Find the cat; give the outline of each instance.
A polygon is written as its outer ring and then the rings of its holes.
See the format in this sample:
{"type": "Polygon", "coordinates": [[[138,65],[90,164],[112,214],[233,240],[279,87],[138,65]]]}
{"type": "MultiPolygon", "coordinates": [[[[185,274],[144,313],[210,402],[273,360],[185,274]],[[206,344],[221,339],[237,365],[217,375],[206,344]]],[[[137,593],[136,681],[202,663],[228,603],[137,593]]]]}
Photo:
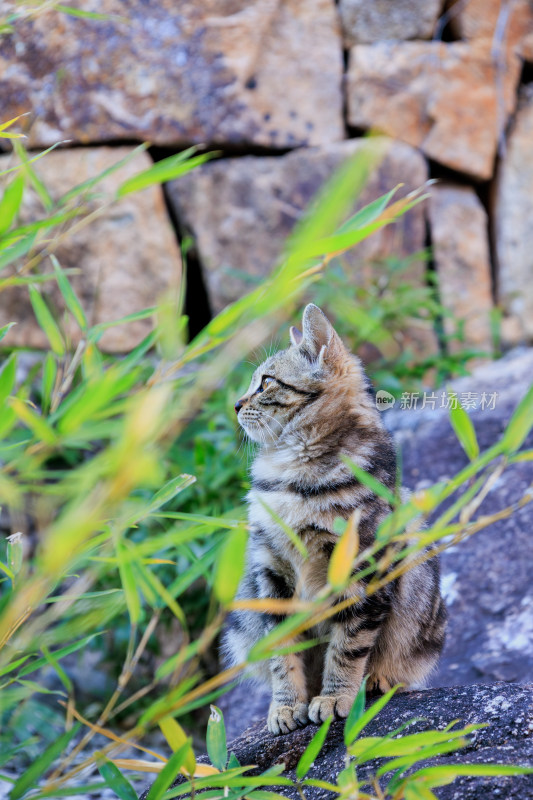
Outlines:
{"type": "MultiPolygon", "coordinates": [[[[340,517],[347,520],[356,509],[359,516],[358,531],[361,551],[373,543],[377,526],[392,510],[387,502],[358,481],[340,457],[343,453],[393,492],[396,484],[396,456],[392,440],[384,426],[360,360],[349,352],[323,312],[311,303],[304,310],[301,330],[290,328],[290,347],[267,358],[255,371],[247,393],[235,405],[239,423],[249,438],[261,445],[251,470],[251,489],[248,496],[250,533],[245,571],[237,598],[314,598],[326,584],[329,559],[339,536],[334,531],[334,519],[340,517]],[[305,559],[271,515],[270,509],[297,533],[309,552],[305,559]]],[[[347,717],[365,675],[369,675],[367,685],[385,693],[394,684],[420,685],[435,666],[444,642],[446,613],[440,594],[438,560],[434,556],[318,626],[306,635],[326,639],[328,643],[287,655],[277,655],[259,666],[260,676],[271,684],[272,696],[267,722],[271,734],[284,734],[311,721],[318,724],[331,715],[347,717]]],[[[222,643],[228,665],[241,663],[252,646],[282,620],[281,616],[239,610],[230,612],[222,643]]]]}

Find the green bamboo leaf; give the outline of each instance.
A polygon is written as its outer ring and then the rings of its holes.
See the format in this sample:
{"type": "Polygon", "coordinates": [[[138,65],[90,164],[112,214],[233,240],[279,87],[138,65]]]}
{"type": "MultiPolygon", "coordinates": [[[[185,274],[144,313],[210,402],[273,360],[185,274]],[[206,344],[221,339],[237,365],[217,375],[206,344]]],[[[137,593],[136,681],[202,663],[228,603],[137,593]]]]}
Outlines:
{"type": "Polygon", "coordinates": [[[298,780],[302,780],[306,775],[319,754],[322,748],[331,724],[333,717],[329,716],[323,723],[316,732],[301,756],[296,767],[296,775],[298,780]]]}
{"type": "Polygon", "coordinates": [[[124,157],[97,175],[75,186],[59,199],[58,206],[64,206],[71,200],[89,191],[107,177],[137,157],[140,153],[145,151],[150,146],[146,143],[142,143],[131,151],[124,157]]]}
{"type": "Polygon", "coordinates": [[[57,374],[57,363],[55,355],[49,352],[46,357],[43,366],[42,382],[41,387],[43,411],[48,412],[50,408],[54,386],[57,374]]]}
{"type": "MultiPolygon", "coordinates": [[[[350,746],[365,727],[382,709],[390,700],[395,693],[400,687],[396,686],[373,703],[368,709],[357,716],[358,709],[354,714],[354,718],[350,723],[348,727],[348,717],[345,727],[344,737],[346,746],[350,746]]],[[[359,709],[362,702],[357,697],[353,707],[357,704],[359,709]]],[[[364,706],[364,694],[363,696],[363,708],[364,706]]]]}
{"type": "MultiPolygon", "coordinates": [[[[53,145],[38,154],[27,161],[26,163],[32,163],[38,160],[50,152],[63,144],[67,144],[67,141],[63,140],[55,143],[53,145]]],[[[24,164],[17,164],[16,166],[0,171],[0,176],[12,173],[23,169],[24,164]]]]}
{"type": "Polygon", "coordinates": [[[2,252],[0,252],[0,270],[9,265],[14,261],[26,255],[32,248],[36,238],[36,234],[32,233],[19,239],[12,245],[2,248],[2,252]]]}
{"type": "Polygon", "coordinates": [[[259,497],[259,501],[272,518],[281,528],[285,534],[304,559],[307,559],[309,555],[308,550],[298,534],[288,525],[284,521],[267,503],[259,497]]]}
{"type": "Polygon", "coordinates": [[[58,260],[55,255],[51,254],[50,256],[55,272],[58,285],[66,305],[82,331],[86,331],[88,324],[84,311],[78,298],[60,265],[58,260]]]}
{"type": "Polygon", "coordinates": [[[4,191],[0,204],[0,237],[9,230],[19,210],[22,201],[24,186],[24,180],[22,176],[18,174],[11,182],[4,191]]]}
{"type": "Polygon", "coordinates": [[[9,794],[9,800],[17,800],[23,796],[29,789],[36,787],[39,779],[49,767],[65,750],[72,739],[77,733],[80,727],[79,723],[71,729],[60,736],[39,756],[31,762],[20,777],[15,783],[9,794]]]}
{"type": "Polygon", "coordinates": [[[59,329],[52,315],[38,289],[34,286],[30,286],[29,291],[30,299],[37,321],[49,340],[51,348],[56,354],[61,356],[65,354],[66,350],[64,341],[59,329]]]}
{"type": "Polygon", "coordinates": [[[20,119],[29,114],[31,112],[26,112],[13,118],[5,122],[1,123],[0,124],[0,132],[4,133],[4,132],[16,122],[20,119]]]}
{"type": "Polygon", "coordinates": [[[426,781],[430,786],[441,786],[449,784],[459,776],[511,776],[533,774],[533,767],[523,767],[510,765],[494,764],[452,764],[452,765],[428,767],[420,769],[410,776],[412,780],[426,781]]]}
{"type": "Polygon", "coordinates": [[[116,548],[116,552],[119,568],[119,572],[129,614],[131,623],[135,625],[139,622],[141,613],[141,608],[137,584],[129,555],[124,545],[121,541],[117,541],[116,548]]]}
{"type": "Polygon", "coordinates": [[[0,407],[2,407],[7,399],[12,393],[15,381],[16,373],[16,354],[12,353],[4,364],[2,369],[0,372],[0,407]]]}
{"type": "Polygon", "coordinates": [[[107,14],[95,12],[92,12],[64,5],[59,4],[55,5],[55,9],[61,12],[71,16],[84,19],[88,19],[100,21],[119,20],[124,21],[128,21],[127,18],[112,14],[107,14]]]}
{"type": "Polygon", "coordinates": [[[40,199],[42,204],[46,211],[50,211],[54,206],[54,202],[44,183],[35,171],[32,165],[33,159],[29,158],[27,153],[21,142],[13,141],[13,147],[21,162],[21,166],[22,172],[26,175],[40,199]]]}
{"type": "Polygon", "coordinates": [[[228,534],[226,540],[222,546],[215,571],[213,587],[215,595],[222,605],[227,605],[234,599],[242,575],[244,570],[247,540],[247,532],[243,529],[235,529],[228,534]]]}
{"type": "Polygon", "coordinates": [[[188,739],[171,757],[167,762],[151,787],[146,797],[146,800],[161,800],[171,784],[184,764],[192,744],[192,740],[188,739]]]}
{"type": "Polygon", "coordinates": [[[4,338],[9,331],[16,323],[15,322],[11,322],[1,327],[0,328],[0,342],[4,338]]]}
{"type": "Polygon", "coordinates": [[[533,426],[533,385],[532,385],[513,413],[505,432],[501,441],[502,450],[506,453],[514,453],[519,449],[525,440],[533,426]]]}
{"type": "Polygon", "coordinates": [[[207,751],[212,765],[220,771],[226,770],[228,755],[225,725],[223,715],[218,707],[211,705],[211,711],[207,726],[206,741],[207,751]]]}
{"type": "Polygon", "coordinates": [[[474,427],[472,422],[469,416],[459,403],[454,409],[453,403],[450,408],[450,421],[458,439],[466,454],[471,462],[478,457],[480,451],[474,427]]]}
{"type": "Polygon", "coordinates": [[[216,153],[207,153],[191,158],[187,157],[197,148],[189,148],[189,150],[184,152],[164,159],[156,163],[152,167],[125,181],[119,188],[117,192],[117,197],[121,197],[133,192],[140,191],[152,185],[169,181],[177,178],[217,155],[216,153]]]}
{"type": "Polygon", "coordinates": [[[100,339],[104,332],[110,328],[136,321],[145,319],[153,316],[157,310],[157,307],[150,307],[127,315],[116,320],[100,323],[97,324],[90,328],[88,336],[88,342],[95,343],[100,339]]]}
{"type": "Polygon", "coordinates": [[[396,499],[394,493],[380,482],[373,476],[367,472],[354,462],[347,456],[341,454],[342,461],[347,465],[354,475],[361,483],[369,488],[378,496],[387,501],[390,505],[394,506],[396,503],[396,499]]]}
{"type": "Polygon", "coordinates": [[[25,402],[18,397],[11,397],[8,402],[11,409],[16,414],[17,418],[29,428],[37,439],[47,444],[52,445],[57,444],[57,437],[53,429],[46,420],[37,413],[25,402]]]}
{"type": "Polygon", "coordinates": [[[336,233],[344,233],[362,228],[375,221],[384,210],[394,195],[403,184],[397,184],[393,189],[381,196],[358,211],[344,223],[339,227],[336,233]]]}
{"type": "Polygon", "coordinates": [[[106,785],[122,800],[138,800],[138,796],[130,782],[125,778],[117,767],[111,761],[107,760],[105,762],[97,764],[100,773],[105,781],[106,785]]]}
{"type": "Polygon", "coordinates": [[[404,787],[404,794],[405,800],[438,800],[433,792],[428,787],[421,783],[411,782],[404,787]]]}
{"type": "Polygon", "coordinates": [[[464,738],[460,738],[450,742],[442,742],[436,745],[420,749],[408,755],[400,756],[389,761],[377,770],[376,774],[380,776],[392,770],[400,769],[402,771],[411,766],[421,761],[453,752],[465,747],[469,742],[464,738]]]}
{"type": "Polygon", "coordinates": [[[367,676],[365,676],[358,691],[344,726],[344,742],[347,747],[351,745],[356,737],[358,732],[356,727],[363,714],[365,705],[367,676]],[[352,736],[352,730],[356,731],[352,736]]]}

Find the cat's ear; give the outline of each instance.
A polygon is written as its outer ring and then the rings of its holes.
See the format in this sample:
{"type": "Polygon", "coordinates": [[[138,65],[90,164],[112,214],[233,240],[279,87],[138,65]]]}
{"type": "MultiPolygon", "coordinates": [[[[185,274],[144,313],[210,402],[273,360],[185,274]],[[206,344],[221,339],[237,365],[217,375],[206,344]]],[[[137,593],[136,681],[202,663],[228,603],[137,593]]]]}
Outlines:
{"type": "Polygon", "coordinates": [[[308,304],[304,310],[303,317],[303,332],[300,347],[314,360],[318,360],[321,367],[325,365],[334,367],[345,354],[345,348],[340,338],[323,312],[315,304],[308,304]]]}
{"type": "Polygon", "coordinates": [[[294,326],[290,326],[290,336],[291,344],[297,347],[300,345],[303,339],[303,335],[301,331],[294,326]]]}

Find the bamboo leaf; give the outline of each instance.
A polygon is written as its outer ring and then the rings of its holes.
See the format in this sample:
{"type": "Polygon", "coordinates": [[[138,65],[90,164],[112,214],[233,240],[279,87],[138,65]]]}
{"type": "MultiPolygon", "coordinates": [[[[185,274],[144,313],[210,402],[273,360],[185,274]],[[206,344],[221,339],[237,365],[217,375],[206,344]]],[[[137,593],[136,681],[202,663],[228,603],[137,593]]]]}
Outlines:
{"type": "Polygon", "coordinates": [[[451,403],[450,412],[450,418],[451,424],[462,447],[471,462],[478,457],[480,451],[474,427],[472,422],[469,416],[459,403],[455,408],[451,403]]]}
{"type": "Polygon", "coordinates": [[[366,726],[382,709],[390,700],[400,687],[399,685],[394,687],[385,694],[379,698],[365,711],[356,719],[352,720],[348,729],[348,720],[345,726],[345,742],[347,746],[351,745],[360,733],[366,726]]]}
{"type": "Polygon", "coordinates": [[[174,753],[164,766],[146,796],[146,800],[161,800],[161,799],[179,772],[184,763],[191,745],[191,740],[188,740],[174,753]]]}
{"type": "Polygon", "coordinates": [[[228,534],[220,552],[215,570],[213,587],[215,595],[222,605],[227,605],[234,599],[244,569],[245,563],[247,539],[247,533],[243,528],[233,530],[228,534]]]}
{"type": "Polygon", "coordinates": [[[53,317],[38,289],[34,286],[30,285],[29,290],[30,299],[37,321],[49,340],[51,348],[57,355],[61,356],[65,354],[66,350],[63,338],[53,317]]]}
{"type": "Polygon", "coordinates": [[[223,715],[218,707],[211,705],[211,711],[207,727],[206,741],[207,751],[212,765],[221,771],[225,770],[228,760],[228,756],[225,725],[223,715]]]}
{"type": "Polygon", "coordinates": [[[129,556],[123,543],[119,540],[116,544],[116,553],[118,561],[120,576],[130,617],[131,623],[135,625],[139,622],[141,613],[141,608],[137,585],[131,562],[129,556]]]}
{"type": "Polygon", "coordinates": [[[50,256],[54,269],[58,285],[66,305],[82,331],[86,331],[88,326],[87,320],[84,311],[78,298],[60,265],[58,260],[55,255],[51,254],[50,256]]]}
{"type": "Polygon", "coordinates": [[[259,501],[275,522],[281,527],[283,531],[294,546],[303,557],[304,559],[308,559],[308,551],[305,545],[299,536],[290,526],[286,524],[282,518],[259,497],[259,501]]]}
{"type": "Polygon", "coordinates": [[[4,338],[9,331],[16,323],[15,322],[11,322],[1,327],[0,328],[0,342],[4,338]]]}
{"type": "Polygon", "coordinates": [[[54,431],[45,419],[30,408],[30,406],[18,397],[11,397],[8,402],[10,407],[15,413],[18,418],[29,428],[37,439],[49,445],[55,445],[58,440],[54,431]]]}
{"type": "Polygon", "coordinates": [[[0,270],[7,266],[19,258],[26,255],[32,248],[36,238],[36,234],[34,233],[22,237],[16,241],[13,245],[3,247],[0,253],[0,270]]]}
{"type": "Polygon", "coordinates": [[[502,438],[501,443],[502,448],[505,453],[514,453],[521,447],[533,425],[533,385],[532,385],[513,413],[505,432],[502,438]]]}
{"type": "MultiPolygon", "coordinates": [[[[159,721],[159,725],[163,734],[171,749],[174,752],[180,749],[188,740],[186,735],[182,727],[173,717],[169,716],[159,721]]],[[[196,767],[196,761],[193,749],[191,747],[183,763],[189,775],[194,775],[196,767]]]]}
{"type": "Polygon", "coordinates": [[[359,720],[361,719],[364,711],[366,695],[366,690],[367,676],[365,676],[359,689],[351,709],[345,723],[344,730],[344,741],[346,746],[349,747],[353,742],[361,729],[358,725],[359,720]]]}
{"type": "Polygon", "coordinates": [[[4,364],[0,374],[0,407],[2,407],[7,398],[11,395],[14,386],[16,374],[16,354],[12,353],[4,364]]]}
{"type": "Polygon", "coordinates": [[[39,779],[50,766],[64,751],[72,739],[78,732],[80,725],[74,725],[72,729],[66,732],[53,741],[51,745],[45,749],[43,753],[30,763],[18,780],[15,783],[9,794],[9,800],[17,800],[23,796],[29,789],[36,787],[39,779]]]}
{"type": "Polygon", "coordinates": [[[206,153],[192,158],[188,158],[196,148],[190,148],[187,151],[164,159],[156,163],[152,167],[125,181],[119,188],[117,192],[117,197],[121,197],[133,192],[140,191],[152,185],[169,181],[177,178],[193,169],[201,164],[214,157],[217,153],[206,153]]]}
{"type": "Polygon", "coordinates": [[[20,119],[29,114],[31,112],[26,112],[24,113],[19,115],[3,123],[0,123],[0,132],[2,133],[4,132],[11,126],[20,119]]]}
{"type": "Polygon", "coordinates": [[[338,540],[332,553],[328,567],[328,581],[331,587],[336,591],[340,591],[346,584],[351,576],[353,563],[359,549],[359,545],[358,526],[362,511],[358,509],[350,515],[343,533],[338,540]]]}
{"type": "Polygon", "coordinates": [[[130,782],[125,778],[115,764],[111,760],[106,760],[105,762],[97,764],[100,773],[104,779],[108,787],[122,800],[138,800],[138,796],[130,782]]]}
{"type": "Polygon", "coordinates": [[[10,228],[19,210],[22,201],[24,186],[24,180],[22,176],[18,174],[11,182],[4,191],[0,204],[0,237],[4,235],[10,228]]]}
{"type": "Polygon", "coordinates": [[[393,506],[396,504],[396,499],[393,492],[354,462],[347,456],[341,454],[342,461],[348,466],[355,476],[361,483],[369,488],[377,495],[393,506]]]}
{"type": "Polygon", "coordinates": [[[314,735],[300,758],[296,767],[296,775],[299,781],[306,776],[315,760],[320,753],[330,727],[333,717],[329,716],[323,723],[314,735]]]}

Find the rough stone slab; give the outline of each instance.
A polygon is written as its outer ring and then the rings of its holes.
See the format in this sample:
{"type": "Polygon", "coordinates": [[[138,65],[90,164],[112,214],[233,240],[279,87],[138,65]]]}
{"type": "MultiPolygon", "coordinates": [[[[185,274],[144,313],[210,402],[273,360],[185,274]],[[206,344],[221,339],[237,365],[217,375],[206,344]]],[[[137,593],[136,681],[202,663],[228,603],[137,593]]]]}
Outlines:
{"type": "Polygon", "coordinates": [[[377,130],[420,148],[428,157],[448,167],[478,179],[489,179],[492,174],[499,136],[515,103],[515,92],[520,73],[520,59],[514,54],[496,68],[491,55],[491,45],[487,39],[470,43],[412,42],[382,42],[370,45],[360,45],[351,49],[347,81],[348,122],[357,128],[377,130]]]}
{"type": "Polygon", "coordinates": [[[334,0],[210,0],[200,3],[187,2],[131,0],[126,7],[121,0],[86,0],[82,9],[108,15],[108,20],[80,19],[53,10],[37,15],[33,21],[16,22],[14,34],[2,37],[0,56],[0,90],[6,119],[31,109],[30,146],[43,146],[67,138],[86,143],[139,139],[163,145],[185,145],[195,142],[251,144],[282,148],[340,140],[344,135],[342,112],[342,43],[334,0]]]}
{"type": "Polygon", "coordinates": [[[508,49],[517,52],[530,61],[529,49],[524,40],[533,33],[533,9],[529,0],[515,0],[511,3],[502,3],[502,0],[469,0],[465,3],[458,0],[456,9],[451,5],[452,14],[450,25],[454,35],[467,40],[486,38],[492,41],[496,50],[508,49]]]}
{"type": "MultiPolygon", "coordinates": [[[[505,684],[497,684],[489,686],[467,686],[411,692],[396,695],[367,727],[364,736],[386,735],[413,718],[420,718],[404,734],[444,727],[454,719],[460,719],[460,726],[488,721],[489,726],[476,731],[467,747],[452,754],[424,762],[424,766],[457,763],[510,763],[526,766],[533,766],[533,686],[517,686],[505,684]]],[[[318,727],[311,725],[283,736],[275,737],[269,734],[263,722],[257,722],[229,744],[241,764],[256,764],[258,773],[275,764],[285,763],[285,774],[294,779],[296,764],[318,727]]],[[[533,796],[533,775],[509,777],[461,777],[452,783],[436,790],[439,800],[487,800],[498,796],[508,800],[531,800],[533,796]]],[[[345,751],[343,739],[344,722],[336,720],[331,726],[324,746],[306,777],[332,781],[345,765],[345,751]]],[[[305,793],[308,800],[325,800],[334,796],[326,790],[306,786],[305,793]]],[[[242,720],[246,717],[247,697],[242,695],[235,705],[234,714],[240,714],[242,720]]],[[[372,764],[358,767],[358,777],[363,778],[372,774],[372,764]]],[[[282,786],[283,796],[295,800],[299,797],[297,790],[282,786]]],[[[207,762],[203,755],[198,761],[207,762]]],[[[146,800],[147,792],[140,799],[146,800]]]]}
{"type": "MultiPolygon", "coordinates": [[[[181,222],[194,236],[212,309],[217,311],[250,290],[250,279],[261,279],[268,275],[279,257],[286,239],[315,194],[342,163],[365,145],[360,139],[312,149],[299,150],[280,157],[243,157],[210,162],[168,186],[170,199],[181,222]]],[[[425,210],[420,204],[411,210],[396,223],[374,234],[343,257],[343,261],[355,282],[367,284],[380,268],[374,262],[392,255],[399,257],[421,251],[425,245],[425,210]]],[[[398,196],[421,186],[427,178],[427,167],[424,159],[416,150],[401,142],[391,141],[384,160],[371,177],[355,208],[370,202],[400,183],[405,184],[398,196]]],[[[422,327],[411,335],[413,346],[423,352],[434,352],[436,347],[434,333],[422,327]]],[[[425,266],[419,262],[410,267],[407,273],[415,285],[425,283],[425,266]]]]}
{"type": "MultiPolygon", "coordinates": [[[[488,235],[488,220],[487,215],[473,188],[446,183],[440,183],[432,187],[429,209],[433,253],[437,269],[440,299],[443,304],[457,319],[465,320],[464,331],[464,344],[454,340],[449,345],[452,351],[458,352],[465,345],[489,354],[492,349],[490,314],[493,307],[492,294],[492,282],[488,235]]],[[[452,320],[444,318],[445,333],[451,334],[456,326],[452,320]]]]}
{"type": "Polygon", "coordinates": [[[506,345],[533,341],[533,294],[531,287],[533,280],[533,227],[531,223],[533,216],[533,155],[531,144],[533,137],[533,91],[528,88],[523,90],[519,107],[508,137],[506,152],[497,174],[494,210],[496,248],[498,264],[498,296],[506,317],[503,321],[502,334],[506,345]]]}
{"type": "MultiPolygon", "coordinates": [[[[99,217],[65,238],[55,251],[62,268],[80,271],[70,278],[86,312],[89,324],[112,321],[154,305],[165,291],[178,286],[181,276],[181,256],[167,215],[161,188],[153,185],[141,192],[126,196],[111,206],[99,217]]],[[[129,154],[132,148],[112,148],[103,147],[55,151],[34,163],[34,168],[55,201],[76,185],[95,176],[129,154]]],[[[47,340],[36,322],[25,287],[16,287],[0,292],[0,327],[10,321],[17,321],[4,340],[7,346],[48,347],[47,340]]],[[[124,352],[138,344],[151,330],[152,322],[148,319],[109,329],[99,343],[107,351],[124,352]]],[[[105,178],[93,191],[101,196],[88,200],[89,209],[99,207],[103,198],[113,196],[121,182],[153,165],[147,153],[140,153],[119,170],[105,178]]],[[[45,215],[36,193],[28,188],[25,193],[21,217],[22,222],[34,221],[45,215]]],[[[55,281],[43,285],[43,291],[57,309],[62,309],[64,305],[55,281]]],[[[42,272],[53,272],[53,267],[46,259],[38,269],[42,272]]],[[[10,156],[1,156],[0,171],[10,164],[10,156]]],[[[69,330],[75,342],[79,336],[79,331],[74,326],[69,330]]]]}
{"type": "MultiPolygon", "coordinates": [[[[499,680],[529,682],[533,672],[533,501],[507,519],[496,522],[441,554],[443,589],[449,612],[447,640],[438,670],[430,682],[438,686],[499,680]]],[[[450,479],[469,462],[451,427],[446,409],[441,408],[439,399],[434,410],[428,404],[425,410],[410,411],[395,409],[385,414],[386,425],[393,431],[402,455],[403,484],[414,490],[425,488],[438,481],[450,479]]],[[[450,388],[457,392],[459,401],[475,403],[478,407],[469,411],[481,450],[486,450],[501,437],[514,409],[533,381],[533,350],[512,352],[505,359],[479,367],[472,376],[455,381],[450,388]],[[481,409],[483,392],[489,401],[492,394],[497,393],[493,408],[488,404],[481,409]]],[[[486,497],[475,516],[490,515],[520,500],[533,486],[533,462],[528,461],[509,466],[486,497]]],[[[524,449],[533,448],[533,430],[524,444],[524,449]]]]}
{"type": "Polygon", "coordinates": [[[431,39],[434,35],[436,23],[443,6],[442,0],[397,0],[393,3],[388,0],[340,0],[339,9],[341,16],[345,46],[350,47],[356,44],[367,43],[391,39],[401,40],[422,39],[431,39]]]}

